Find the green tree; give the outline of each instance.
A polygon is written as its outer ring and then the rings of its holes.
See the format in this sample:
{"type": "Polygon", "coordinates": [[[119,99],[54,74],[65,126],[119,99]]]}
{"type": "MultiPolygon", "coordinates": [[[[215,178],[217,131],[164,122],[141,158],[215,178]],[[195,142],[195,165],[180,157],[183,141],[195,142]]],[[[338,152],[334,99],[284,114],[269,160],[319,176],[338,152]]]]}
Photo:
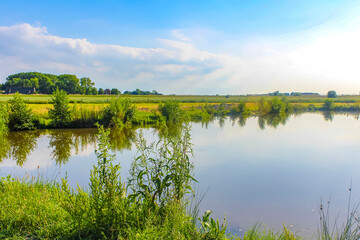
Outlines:
{"type": "Polygon", "coordinates": [[[33,119],[33,114],[31,110],[27,106],[25,102],[25,100],[20,97],[20,94],[16,93],[13,98],[9,102],[9,129],[12,130],[16,131],[23,130],[31,130],[36,128],[33,119]]]}
{"type": "Polygon", "coordinates": [[[67,93],[72,94],[80,93],[81,86],[80,85],[80,80],[74,75],[67,74],[63,74],[58,76],[58,81],[57,79],[56,86],[61,90],[65,90],[67,93]]]}
{"type": "Polygon", "coordinates": [[[51,120],[51,124],[55,127],[63,127],[68,126],[69,123],[71,119],[71,116],[69,106],[69,100],[66,91],[57,89],[53,93],[51,97],[50,103],[53,105],[53,108],[49,109],[49,116],[51,120]]]}
{"type": "Polygon", "coordinates": [[[80,85],[82,89],[82,93],[87,95],[91,95],[93,93],[92,89],[94,88],[95,84],[91,79],[87,77],[84,77],[80,79],[80,85]]]}
{"type": "Polygon", "coordinates": [[[111,89],[111,94],[114,95],[120,95],[120,93],[121,93],[118,89],[115,88],[111,89]]]}
{"type": "Polygon", "coordinates": [[[328,90],[327,97],[330,98],[337,98],[337,94],[336,91],[332,90],[330,90],[329,92],[328,90]]]}
{"type": "Polygon", "coordinates": [[[101,95],[105,94],[104,93],[104,89],[103,88],[99,88],[98,90],[98,94],[101,95]]]}
{"type": "Polygon", "coordinates": [[[323,105],[323,108],[328,111],[330,111],[334,110],[334,100],[329,98],[325,99],[325,101],[323,105]]]}

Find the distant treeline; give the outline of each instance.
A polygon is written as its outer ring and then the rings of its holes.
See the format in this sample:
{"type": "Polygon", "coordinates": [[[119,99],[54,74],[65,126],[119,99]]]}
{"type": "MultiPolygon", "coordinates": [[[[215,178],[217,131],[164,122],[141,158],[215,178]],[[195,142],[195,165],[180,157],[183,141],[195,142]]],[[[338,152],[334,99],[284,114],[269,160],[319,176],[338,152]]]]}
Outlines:
{"type": "MultiPolygon", "coordinates": [[[[108,89],[99,88],[99,89],[95,87],[95,83],[89,77],[84,77],[79,79],[76,75],[66,74],[57,75],[35,72],[27,72],[23,73],[19,73],[11,75],[6,78],[6,82],[0,85],[0,90],[4,90],[9,87],[34,88],[37,93],[46,94],[50,94],[56,89],[63,90],[70,94],[79,94],[88,95],[107,94],[118,95],[122,93],[116,88],[108,89]]],[[[124,94],[135,95],[162,95],[155,90],[151,91],[142,91],[138,89],[134,91],[125,91],[124,94]]]]}

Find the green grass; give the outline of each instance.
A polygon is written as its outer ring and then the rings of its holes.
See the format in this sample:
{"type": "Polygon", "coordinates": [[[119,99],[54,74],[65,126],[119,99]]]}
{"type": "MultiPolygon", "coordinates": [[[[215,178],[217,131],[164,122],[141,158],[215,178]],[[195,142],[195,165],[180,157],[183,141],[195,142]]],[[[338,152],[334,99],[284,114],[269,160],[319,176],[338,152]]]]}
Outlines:
{"type": "MultiPolygon", "coordinates": [[[[261,96],[248,96],[232,95],[228,96],[220,95],[219,96],[213,95],[150,95],[146,96],[132,95],[120,95],[119,98],[129,98],[132,102],[137,103],[156,103],[163,102],[169,100],[175,100],[184,103],[237,103],[241,101],[245,101],[249,103],[255,103],[260,100],[261,96]]],[[[118,96],[102,95],[69,95],[70,102],[99,104],[102,103],[109,103],[112,99],[118,96]]],[[[291,103],[323,103],[327,96],[287,96],[288,101],[291,103]]],[[[44,104],[48,103],[50,99],[50,95],[22,95],[28,103],[39,104],[44,104]]],[[[335,102],[344,103],[353,103],[360,102],[360,95],[345,95],[343,96],[339,96],[335,98],[335,102]]],[[[11,99],[14,96],[10,95],[0,94],[0,102],[5,102],[11,99]]],[[[273,98],[270,96],[265,96],[266,100],[273,98]]]]}

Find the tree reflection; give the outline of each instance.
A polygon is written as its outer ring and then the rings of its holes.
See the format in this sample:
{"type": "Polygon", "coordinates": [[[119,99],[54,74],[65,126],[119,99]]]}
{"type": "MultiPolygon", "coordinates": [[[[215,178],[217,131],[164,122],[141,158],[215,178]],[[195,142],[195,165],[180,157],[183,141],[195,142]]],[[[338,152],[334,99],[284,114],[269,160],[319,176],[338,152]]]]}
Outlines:
{"type": "Polygon", "coordinates": [[[335,115],[334,111],[323,111],[322,114],[323,112],[323,116],[325,121],[329,121],[332,122],[334,117],[334,113],[335,115]]]}
{"type": "Polygon", "coordinates": [[[6,145],[4,150],[8,150],[8,154],[2,154],[2,156],[5,156],[11,158],[16,161],[17,165],[22,166],[26,161],[29,154],[36,148],[37,144],[37,140],[41,134],[40,135],[40,131],[21,131],[19,132],[12,132],[8,134],[7,135],[7,139],[8,143],[5,143],[5,138],[2,140],[4,145],[8,144],[8,145],[7,147],[6,145]]]}
{"type": "Polygon", "coordinates": [[[8,140],[8,133],[5,132],[0,134],[0,162],[1,162],[5,159],[10,157],[10,144],[8,140]]]}
{"type": "Polygon", "coordinates": [[[246,124],[247,120],[249,116],[250,115],[240,114],[231,114],[230,116],[230,120],[232,123],[233,126],[237,121],[237,123],[240,127],[244,127],[246,124]]]}
{"type": "Polygon", "coordinates": [[[277,128],[279,124],[284,125],[285,125],[290,116],[290,114],[265,114],[267,115],[262,115],[258,116],[258,125],[261,130],[263,130],[268,126],[275,128],[277,128]]]}
{"type": "Polygon", "coordinates": [[[57,162],[55,163],[60,165],[65,163],[68,162],[68,161],[71,156],[71,150],[74,142],[73,139],[73,133],[68,130],[54,130],[49,132],[49,147],[54,149],[52,150],[51,157],[57,162]]]}
{"type": "Polygon", "coordinates": [[[112,128],[110,132],[109,139],[110,137],[110,144],[113,151],[120,151],[124,149],[131,149],[132,144],[136,139],[136,133],[134,128],[122,128],[120,129],[116,128],[112,128]]]}

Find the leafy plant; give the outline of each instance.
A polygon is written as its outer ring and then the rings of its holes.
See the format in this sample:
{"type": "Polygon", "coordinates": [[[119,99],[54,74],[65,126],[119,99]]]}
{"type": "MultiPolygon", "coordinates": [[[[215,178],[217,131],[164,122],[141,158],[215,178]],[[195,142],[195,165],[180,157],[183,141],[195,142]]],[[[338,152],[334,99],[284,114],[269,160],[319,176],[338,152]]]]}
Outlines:
{"type": "Polygon", "coordinates": [[[53,106],[54,107],[48,110],[49,116],[51,120],[51,124],[55,127],[64,127],[69,125],[71,118],[70,110],[69,105],[69,99],[66,92],[64,90],[60,90],[57,88],[53,93],[51,97],[50,102],[53,106]]]}
{"type": "Polygon", "coordinates": [[[128,186],[132,192],[132,197],[148,204],[154,209],[161,207],[174,200],[180,202],[186,194],[192,192],[191,183],[195,180],[193,176],[193,165],[188,155],[192,153],[192,147],[190,140],[189,127],[186,127],[180,135],[161,139],[156,145],[152,144],[148,145],[141,133],[137,145],[140,156],[135,159],[132,164],[128,186]]]}
{"type": "Polygon", "coordinates": [[[9,118],[8,109],[6,105],[1,103],[0,104],[0,134],[3,134],[8,128],[8,124],[9,118]]]}
{"type": "Polygon", "coordinates": [[[329,98],[327,98],[324,103],[323,106],[324,109],[329,111],[334,110],[334,100],[329,98]]]}
{"type": "Polygon", "coordinates": [[[104,123],[109,126],[116,127],[121,127],[125,125],[126,124],[131,124],[132,120],[135,118],[136,110],[136,106],[128,99],[127,99],[116,98],[111,101],[109,106],[104,110],[104,123]]]}
{"type": "Polygon", "coordinates": [[[224,217],[224,221],[222,225],[220,226],[218,219],[214,220],[213,218],[209,218],[212,212],[213,211],[207,210],[202,217],[202,219],[198,218],[201,224],[202,229],[204,233],[203,239],[225,239],[227,226],[226,225],[226,220],[224,217]]]}
{"type": "Polygon", "coordinates": [[[166,119],[166,121],[173,122],[182,122],[183,120],[184,115],[184,111],[180,108],[180,104],[176,101],[167,101],[164,103],[160,103],[158,107],[158,109],[161,113],[166,119]]]}
{"type": "Polygon", "coordinates": [[[31,130],[36,128],[34,123],[33,114],[31,110],[27,106],[24,100],[24,99],[21,98],[19,93],[16,93],[13,98],[13,99],[9,100],[9,129],[12,130],[16,131],[23,130],[31,130]]]}

